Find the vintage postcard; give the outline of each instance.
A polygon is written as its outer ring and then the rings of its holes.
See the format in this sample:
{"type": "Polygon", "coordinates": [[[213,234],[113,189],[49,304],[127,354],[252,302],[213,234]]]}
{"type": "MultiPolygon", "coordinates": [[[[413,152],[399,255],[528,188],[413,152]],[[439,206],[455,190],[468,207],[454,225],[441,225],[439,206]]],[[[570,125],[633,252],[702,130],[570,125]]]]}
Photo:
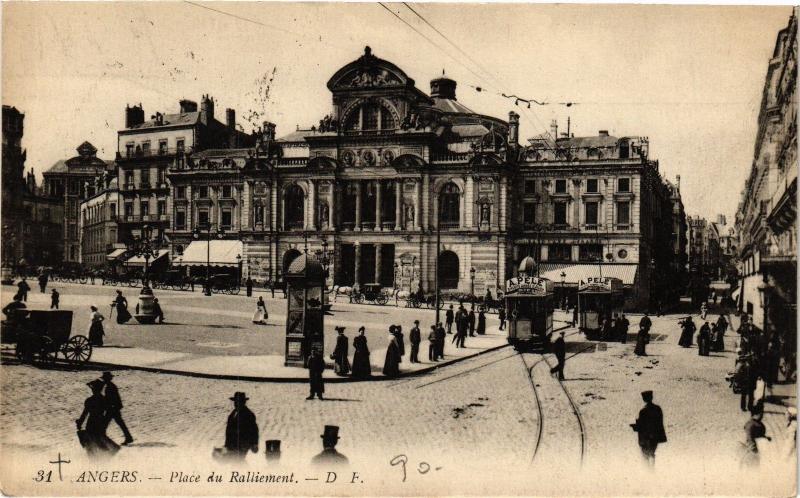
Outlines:
{"type": "Polygon", "coordinates": [[[2,167],[0,431],[0,492],[12,496],[164,495],[387,496],[549,496],[716,495],[787,496],[796,494],[797,383],[797,9],[790,6],[221,2],[4,2],[2,6],[2,167]]]}

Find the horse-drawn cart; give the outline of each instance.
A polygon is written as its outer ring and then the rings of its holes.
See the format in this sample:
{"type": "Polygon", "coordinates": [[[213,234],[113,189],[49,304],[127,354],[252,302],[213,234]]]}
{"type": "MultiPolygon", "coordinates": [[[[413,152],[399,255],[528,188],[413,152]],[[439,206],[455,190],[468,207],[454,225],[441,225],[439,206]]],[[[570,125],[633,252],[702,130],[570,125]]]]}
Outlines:
{"type": "Polygon", "coordinates": [[[17,316],[12,320],[3,322],[4,334],[15,342],[15,355],[19,361],[35,363],[42,365],[53,365],[60,353],[71,364],[82,365],[89,361],[92,354],[92,347],[87,337],[80,335],[71,336],[72,319],[73,315],[72,311],[60,310],[47,311],[43,310],[17,310],[17,316]]]}

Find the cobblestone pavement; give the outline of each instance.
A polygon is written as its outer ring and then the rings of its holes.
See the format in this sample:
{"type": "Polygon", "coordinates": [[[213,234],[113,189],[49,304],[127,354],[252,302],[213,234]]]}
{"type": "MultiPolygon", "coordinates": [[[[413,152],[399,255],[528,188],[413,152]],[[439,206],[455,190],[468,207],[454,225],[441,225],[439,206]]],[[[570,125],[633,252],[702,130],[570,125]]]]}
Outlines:
{"type": "MultiPolygon", "coordinates": [[[[577,334],[568,335],[568,356],[565,385],[578,405],[586,426],[586,458],[581,475],[574,457],[563,457],[556,451],[545,452],[531,464],[539,427],[537,406],[524,365],[509,347],[421,376],[385,382],[328,385],[326,401],[306,401],[307,387],[301,384],[272,384],[203,379],[120,370],[115,373],[125,402],[123,413],[137,441],[111,460],[115,466],[137,465],[155,472],[214,466],[210,448],[223,444],[225,419],[232,406],[228,398],[235,390],[246,391],[259,423],[262,439],[281,439],[284,463],[299,470],[320,448],[319,434],[326,423],[341,426],[339,448],[374,488],[295,488],[274,493],[304,492],[315,494],[362,494],[367,492],[434,494],[479,494],[516,493],[533,494],[710,493],[791,495],[793,476],[779,456],[785,442],[778,413],[766,423],[774,442],[762,445],[762,473],[739,471],[737,450],[746,416],[738,410],[738,397],[728,389],[724,374],[733,367],[733,335],[728,335],[726,353],[700,358],[696,350],[677,347],[677,315],[654,318],[653,339],[646,358],[632,355],[633,344],[594,345],[577,334]],[[651,472],[642,469],[635,434],[629,429],[642,405],[639,392],[651,388],[664,411],[668,442],[658,448],[656,469],[651,472]],[[403,453],[407,458],[407,483],[401,481],[402,464],[390,465],[390,459],[403,453]],[[422,462],[431,467],[428,474],[421,473],[422,462]]],[[[84,383],[98,376],[98,371],[39,370],[28,366],[4,365],[2,380],[2,442],[4,454],[18,455],[16,472],[26,476],[41,465],[42,455],[52,459],[58,451],[80,462],[82,452],[76,441],[73,424],[89,392],[84,383]]],[[[575,417],[558,398],[558,383],[543,368],[534,373],[542,395],[545,435],[571,451],[577,438],[575,417]]],[[[266,470],[262,454],[248,456],[249,469],[266,470]]],[[[233,489],[221,488],[214,492],[259,493],[263,488],[233,489]]],[[[120,441],[122,435],[113,423],[108,434],[120,441]]],[[[184,492],[163,482],[162,493],[184,492]]]]}

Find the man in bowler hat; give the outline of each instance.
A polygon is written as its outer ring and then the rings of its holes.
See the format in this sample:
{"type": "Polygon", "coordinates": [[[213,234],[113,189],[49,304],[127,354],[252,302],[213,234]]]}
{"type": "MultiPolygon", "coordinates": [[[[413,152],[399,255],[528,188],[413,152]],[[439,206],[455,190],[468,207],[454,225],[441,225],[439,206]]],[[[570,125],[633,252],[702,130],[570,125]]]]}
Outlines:
{"type": "Polygon", "coordinates": [[[102,373],[102,379],[105,385],[104,395],[106,399],[107,407],[106,415],[109,421],[114,420],[122,431],[125,438],[123,445],[128,445],[134,441],[121,415],[121,410],[123,407],[117,386],[112,382],[113,374],[107,370],[102,373]]]}
{"type": "Polygon", "coordinates": [[[244,392],[236,392],[233,397],[229,398],[234,402],[234,408],[228,417],[226,429],[225,445],[228,455],[242,459],[244,459],[248,451],[253,451],[254,453],[258,451],[259,433],[255,415],[246,405],[247,398],[244,392]]]}
{"type": "Polygon", "coordinates": [[[308,364],[310,388],[310,393],[306,400],[313,400],[315,395],[321,400],[323,399],[324,385],[323,375],[325,368],[325,363],[320,351],[316,348],[312,348],[311,355],[308,360],[308,364]]]}
{"type": "Polygon", "coordinates": [[[409,341],[411,345],[410,356],[410,363],[419,363],[418,355],[419,351],[419,347],[421,342],[421,332],[419,326],[419,320],[414,320],[414,327],[410,330],[409,337],[409,341]]]}
{"type": "Polygon", "coordinates": [[[339,439],[338,434],[339,430],[339,426],[325,425],[324,432],[321,436],[323,444],[323,451],[312,458],[312,465],[323,465],[328,466],[347,465],[349,462],[347,457],[338,452],[335,448],[339,439]]]}
{"type": "Polygon", "coordinates": [[[638,442],[645,460],[652,467],[655,461],[655,454],[658,444],[663,443],[667,441],[663,423],[663,414],[661,408],[652,402],[653,398],[653,392],[649,390],[641,393],[642,398],[646,404],[640,411],[637,419],[635,423],[630,425],[634,431],[638,433],[638,442]]]}

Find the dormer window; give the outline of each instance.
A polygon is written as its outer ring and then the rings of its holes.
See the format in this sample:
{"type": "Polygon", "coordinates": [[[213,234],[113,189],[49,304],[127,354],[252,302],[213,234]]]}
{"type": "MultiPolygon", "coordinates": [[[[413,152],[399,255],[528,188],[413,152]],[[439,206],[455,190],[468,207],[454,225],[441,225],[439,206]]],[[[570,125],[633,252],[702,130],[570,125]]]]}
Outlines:
{"type": "Polygon", "coordinates": [[[389,130],[398,128],[398,126],[392,114],[389,110],[377,103],[365,103],[358,108],[352,111],[345,120],[345,130],[350,131],[389,130]]]}

